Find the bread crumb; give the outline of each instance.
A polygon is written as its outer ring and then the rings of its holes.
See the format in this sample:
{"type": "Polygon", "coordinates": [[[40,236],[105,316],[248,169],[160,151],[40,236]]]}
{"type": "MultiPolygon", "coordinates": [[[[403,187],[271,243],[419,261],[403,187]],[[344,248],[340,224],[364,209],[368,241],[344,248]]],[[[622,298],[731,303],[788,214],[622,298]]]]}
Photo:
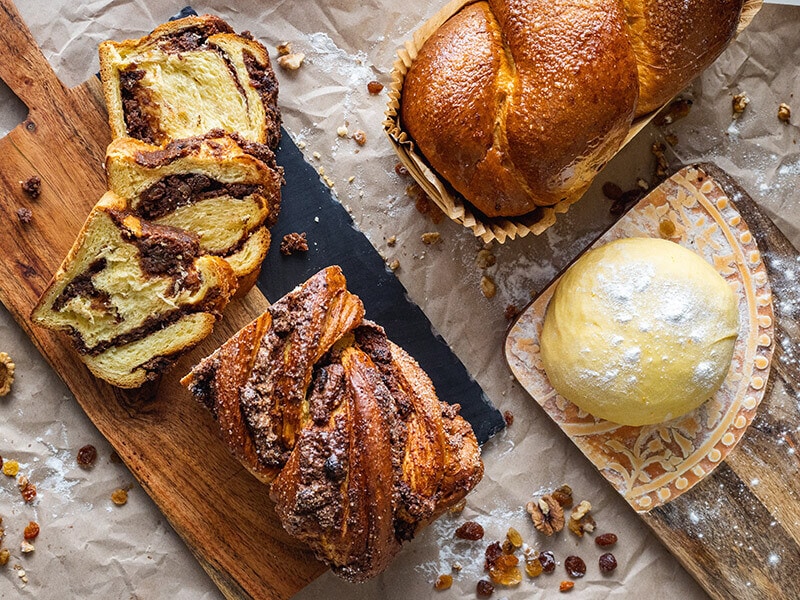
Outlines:
{"type": "Polygon", "coordinates": [[[496,294],[496,285],[493,279],[487,275],[483,275],[480,281],[480,286],[482,294],[488,299],[493,298],[496,294]]]}
{"type": "Polygon", "coordinates": [[[421,239],[424,244],[428,245],[432,245],[437,243],[441,241],[441,234],[438,232],[426,232],[421,235],[421,239]]]}
{"type": "Polygon", "coordinates": [[[347,137],[349,133],[348,128],[345,126],[340,126],[337,130],[337,135],[340,137],[347,137]]]}
{"type": "Polygon", "coordinates": [[[387,239],[387,244],[390,248],[395,246],[397,241],[397,238],[394,234],[387,239]]]}
{"type": "Polygon", "coordinates": [[[400,268],[400,265],[399,260],[395,259],[388,263],[388,265],[389,269],[394,272],[400,268]]]}
{"type": "Polygon", "coordinates": [[[277,45],[276,48],[279,56],[285,56],[291,54],[291,46],[290,42],[284,42],[277,45]]]}
{"type": "Polygon", "coordinates": [[[297,233],[296,231],[285,235],[282,240],[280,246],[280,252],[284,255],[288,256],[296,252],[304,252],[308,251],[308,245],[306,236],[306,232],[297,233]]]}
{"type": "Polygon", "coordinates": [[[41,191],[41,179],[37,176],[32,176],[24,181],[20,182],[22,190],[29,196],[34,199],[39,198],[41,191]]]}
{"type": "Polygon", "coordinates": [[[16,212],[19,221],[24,224],[29,224],[32,219],[32,212],[29,208],[25,207],[19,207],[16,212]]]}
{"type": "Polygon", "coordinates": [[[321,157],[320,153],[315,151],[312,155],[313,158],[317,160],[319,160],[321,157]]]}

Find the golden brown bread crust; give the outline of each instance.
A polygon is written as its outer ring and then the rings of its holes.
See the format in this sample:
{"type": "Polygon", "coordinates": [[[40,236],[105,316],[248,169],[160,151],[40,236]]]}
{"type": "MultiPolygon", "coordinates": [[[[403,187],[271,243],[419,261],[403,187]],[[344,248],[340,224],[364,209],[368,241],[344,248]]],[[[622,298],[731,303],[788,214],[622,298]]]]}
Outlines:
{"type": "Polygon", "coordinates": [[[439,402],[429,378],[411,357],[387,339],[381,327],[363,320],[361,300],[345,291],[343,277],[338,267],[330,267],[310,279],[194,368],[181,382],[212,411],[219,423],[221,435],[235,455],[262,481],[273,481],[271,491],[279,518],[289,533],[308,543],[337,574],[352,581],[362,581],[382,571],[406,540],[410,540],[419,529],[460,500],[480,481],[483,471],[478,444],[470,425],[458,415],[459,407],[439,402]]]}
{"type": "Polygon", "coordinates": [[[429,164],[467,200],[488,217],[522,215],[541,207],[578,199],[587,189],[595,175],[618,150],[629,130],[634,114],[651,111],[679,91],[719,54],[734,33],[743,0],[638,1],[600,0],[590,3],[575,3],[568,0],[490,0],[468,4],[442,25],[423,45],[404,78],[400,106],[401,123],[429,164]],[[637,111],[639,88],[643,95],[637,111]]]}
{"type": "Polygon", "coordinates": [[[624,0],[625,10],[628,16],[629,36],[637,57],[640,94],[636,116],[646,114],[660,107],[677,93],[718,57],[733,37],[739,21],[743,2],[739,0],[693,0],[689,2],[682,0],[624,0]]]}

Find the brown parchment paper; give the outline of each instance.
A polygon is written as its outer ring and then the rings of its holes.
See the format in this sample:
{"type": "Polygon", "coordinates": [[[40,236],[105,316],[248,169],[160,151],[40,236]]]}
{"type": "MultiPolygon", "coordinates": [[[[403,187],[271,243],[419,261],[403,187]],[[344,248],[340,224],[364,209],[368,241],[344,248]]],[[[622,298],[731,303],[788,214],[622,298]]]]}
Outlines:
{"type": "MultiPolygon", "coordinates": [[[[527,544],[556,552],[557,573],[494,592],[494,598],[560,597],[557,583],[566,578],[562,562],[568,554],[580,554],[588,564],[587,576],[575,582],[580,598],[706,597],[702,590],[544,413],[513,380],[502,356],[507,305],[521,307],[614,219],[599,189],[604,181],[613,181],[630,190],[639,176],[649,180],[654,167],[650,147],[672,133],[678,141],[666,151],[672,163],[712,160],[736,177],[796,245],[800,245],[800,38],[800,7],[765,6],[748,29],[685,94],[695,102],[688,116],[663,128],[650,125],[610,163],[586,196],[549,231],[495,247],[496,264],[483,270],[474,263],[482,244],[466,229],[446,219],[437,224],[419,213],[405,190],[411,181],[393,172],[397,160],[381,129],[386,95],[369,96],[365,84],[374,78],[388,86],[396,48],[441,6],[427,0],[366,0],[246,1],[194,2],[196,10],[218,13],[240,31],[248,29],[271,49],[284,40],[307,57],[298,72],[277,70],[285,126],[363,230],[388,260],[399,260],[398,277],[497,406],[514,414],[514,424],[484,447],[485,475],[460,516],[445,515],[406,547],[384,575],[357,587],[326,573],[299,594],[298,598],[374,598],[475,597],[475,583],[483,574],[483,553],[489,541],[503,539],[509,526],[517,528],[527,544]],[[614,532],[621,538],[614,550],[620,566],[612,576],[600,576],[597,566],[598,551],[589,538],[579,541],[567,531],[547,540],[534,530],[522,506],[534,495],[563,483],[572,485],[577,500],[589,499],[600,530],[614,532]],[[477,519],[486,529],[484,542],[455,541],[452,531],[466,519],[477,519]],[[731,119],[731,96],[744,90],[751,100],[743,116],[731,119]],[[453,572],[455,585],[445,593],[432,590],[436,574],[453,572]],[[367,134],[364,147],[336,133],[341,126],[367,134]],[[497,295],[487,300],[479,290],[483,274],[496,281],[497,295]],[[783,101],[795,108],[791,124],[777,122],[777,107],[783,101]],[[427,247],[419,237],[429,231],[441,232],[442,242],[427,247]]],[[[0,598],[221,598],[219,592],[123,465],[109,461],[111,450],[5,310],[0,307],[0,351],[10,352],[18,367],[13,393],[0,400],[0,456],[17,459],[40,492],[34,506],[24,505],[12,479],[0,475],[0,510],[12,559],[0,572],[0,598]],[[42,530],[32,554],[20,554],[21,532],[29,520],[39,521],[42,530]],[[76,466],[76,451],[87,442],[98,446],[99,460],[90,471],[76,466]],[[133,484],[127,505],[118,508],[109,501],[112,490],[133,484]]],[[[97,72],[96,44],[107,38],[139,37],[185,4],[152,0],[18,0],[18,8],[59,76],[73,86],[97,72]]],[[[0,134],[24,119],[25,109],[0,85],[0,134]]]]}

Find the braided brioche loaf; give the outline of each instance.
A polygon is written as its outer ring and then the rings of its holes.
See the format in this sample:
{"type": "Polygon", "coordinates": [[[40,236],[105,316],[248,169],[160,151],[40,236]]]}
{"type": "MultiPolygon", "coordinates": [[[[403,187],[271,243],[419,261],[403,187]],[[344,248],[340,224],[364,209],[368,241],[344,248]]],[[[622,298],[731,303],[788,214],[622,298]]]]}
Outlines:
{"type": "Polygon", "coordinates": [[[217,418],[220,434],[234,455],[261,481],[272,482],[271,493],[279,518],[288,532],[309,544],[337,574],[351,581],[362,581],[382,571],[405,542],[421,528],[464,497],[478,482],[484,472],[476,439],[470,425],[458,415],[459,407],[440,402],[428,377],[411,357],[387,339],[381,327],[363,320],[364,310],[360,300],[346,290],[346,282],[339,268],[330,266],[271,306],[269,310],[201,362],[181,381],[217,418]]]}
{"type": "Polygon", "coordinates": [[[400,101],[401,123],[431,166],[467,200],[487,216],[519,216],[540,207],[578,199],[624,141],[634,117],[653,111],[681,90],[720,54],[735,33],[744,0],[598,0],[581,4],[566,0],[490,0],[467,4],[439,28],[423,45],[404,79],[400,101]]]}

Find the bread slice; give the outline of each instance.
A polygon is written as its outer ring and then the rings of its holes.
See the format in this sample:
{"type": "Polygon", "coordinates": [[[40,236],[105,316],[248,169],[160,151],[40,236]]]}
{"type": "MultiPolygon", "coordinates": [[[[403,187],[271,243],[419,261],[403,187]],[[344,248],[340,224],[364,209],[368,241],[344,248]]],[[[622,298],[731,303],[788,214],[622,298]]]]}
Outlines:
{"type": "Polygon", "coordinates": [[[125,200],[108,191],[100,200],[90,214],[70,251],[32,312],[32,321],[43,327],[66,332],[71,338],[82,359],[96,376],[116,386],[126,388],[137,387],[161,373],[177,355],[206,337],[236,288],[236,279],[230,266],[221,258],[201,254],[196,236],[176,228],[148,223],[126,211],[125,200]]]}
{"type": "Polygon", "coordinates": [[[253,39],[235,34],[229,25],[217,17],[207,15],[199,17],[189,17],[164,24],[142,39],[119,42],[107,41],[99,44],[100,70],[113,138],[129,136],[157,145],[206,133],[217,128],[238,133],[248,141],[264,143],[275,149],[280,138],[280,115],[277,105],[277,83],[265,48],[253,39]]]}
{"type": "Polygon", "coordinates": [[[197,234],[202,252],[226,258],[239,281],[238,295],[244,295],[256,280],[263,260],[269,247],[270,237],[265,225],[272,225],[276,220],[280,204],[281,171],[275,164],[274,155],[266,145],[243,141],[240,137],[217,130],[205,135],[171,142],[161,148],[130,137],[117,138],[107,148],[106,163],[109,189],[127,201],[126,209],[136,216],[156,224],[177,227],[197,234]]]}

